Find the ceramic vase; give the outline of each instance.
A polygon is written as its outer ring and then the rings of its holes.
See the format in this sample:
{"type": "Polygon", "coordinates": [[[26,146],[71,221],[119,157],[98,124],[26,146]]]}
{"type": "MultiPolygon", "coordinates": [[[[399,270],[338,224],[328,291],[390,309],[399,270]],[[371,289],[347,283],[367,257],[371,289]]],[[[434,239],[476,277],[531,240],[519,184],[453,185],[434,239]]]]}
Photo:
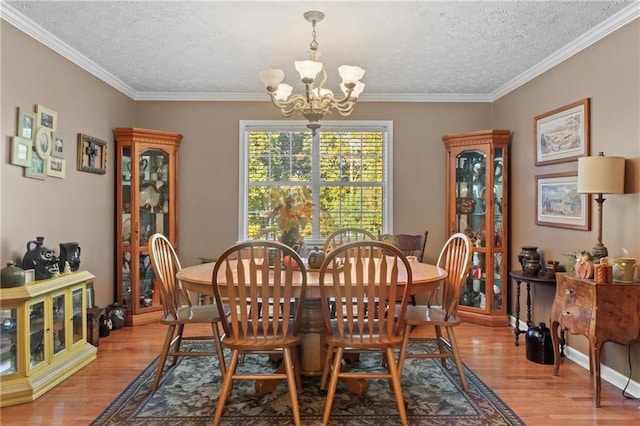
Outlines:
{"type": "Polygon", "coordinates": [[[284,231],[279,240],[282,243],[290,247],[299,254],[301,249],[303,239],[301,235],[298,227],[294,227],[287,231],[284,231]]]}

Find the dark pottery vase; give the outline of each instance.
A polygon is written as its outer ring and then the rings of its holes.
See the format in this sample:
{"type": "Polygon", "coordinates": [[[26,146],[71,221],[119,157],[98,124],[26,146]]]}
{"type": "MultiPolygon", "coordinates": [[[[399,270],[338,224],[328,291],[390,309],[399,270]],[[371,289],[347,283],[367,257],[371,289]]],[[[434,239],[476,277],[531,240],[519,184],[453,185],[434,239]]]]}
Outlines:
{"type": "Polygon", "coordinates": [[[550,328],[546,328],[546,324],[541,322],[537,327],[530,327],[526,333],[526,356],[528,360],[541,364],[554,364],[554,354],[550,328]]]}
{"type": "Polygon", "coordinates": [[[526,261],[536,261],[540,264],[540,255],[537,250],[537,246],[522,246],[522,251],[517,255],[518,260],[521,265],[523,271],[526,271],[526,261]]]}
{"type": "Polygon", "coordinates": [[[115,302],[107,307],[108,309],[108,316],[111,321],[112,325],[112,329],[119,329],[124,327],[127,314],[127,308],[123,305],[117,302],[115,302]]]}
{"type": "Polygon", "coordinates": [[[30,269],[35,269],[35,279],[40,280],[47,279],[59,273],[58,257],[56,256],[54,251],[43,246],[44,237],[36,237],[36,240],[29,241],[26,246],[27,250],[23,258],[21,267],[25,270],[30,269]]]}
{"type": "Polygon", "coordinates": [[[554,279],[555,277],[556,272],[558,272],[559,266],[559,261],[548,260],[546,264],[545,269],[545,274],[548,279],[554,279]]]}
{"type": "Polygon", "coordinates": [[[525,263],[524,270],[523,268],[524,275],[531,276],[537,276],[541,270],[541,266],[538,260],[532,259],[528,259],[530,260],[525,260],[524,265],[525,263]]]}
{"type": "Polygon", "coordinates": [[[63,271],[65,266],[65,262],[68,262],[70,266],[72,272],[78,271],[80,264],[80,257],[81,249],[78,242],[67,242],[65,243],[60,243],[59,270],[63,271]]]}
{"type": "Polygon", "coordinates": [[[17,287],[21,286],[25,284],[25,274],[23,269],[17,266],[13,261],[7,262],[7,267],[0,269],[0,288],[8,288],[17,287]]]}

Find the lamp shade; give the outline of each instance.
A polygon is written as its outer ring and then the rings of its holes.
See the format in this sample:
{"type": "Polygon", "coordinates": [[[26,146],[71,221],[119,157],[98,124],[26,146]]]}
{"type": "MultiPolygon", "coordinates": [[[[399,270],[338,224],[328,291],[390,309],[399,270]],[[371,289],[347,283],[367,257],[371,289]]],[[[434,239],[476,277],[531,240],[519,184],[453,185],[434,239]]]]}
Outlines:
{"type": "Polygon", "coordinates": [[[323,65],[319,62],[308,60],[302,61],[295,61],[295,67],[299,74],[302,80],[308,80],[313,81],[318,73],[322,70],[323,65]]]}
{"type": "Polygon", "coordinates": [[[275,90],[278,86],[284,79],[284,72],[280,69],[267,69],[260,71],[259,76],[261,80],[265,85],[266,87],[270,87],[275,90]]]}
{"type": "Polygon", "coordinates": [[[599,194],[624,193],[624,179],[625,157],[609,157],[601,155],[600,156],[582,157],[578,159],[578,172],[577,193],[599,194]]]}

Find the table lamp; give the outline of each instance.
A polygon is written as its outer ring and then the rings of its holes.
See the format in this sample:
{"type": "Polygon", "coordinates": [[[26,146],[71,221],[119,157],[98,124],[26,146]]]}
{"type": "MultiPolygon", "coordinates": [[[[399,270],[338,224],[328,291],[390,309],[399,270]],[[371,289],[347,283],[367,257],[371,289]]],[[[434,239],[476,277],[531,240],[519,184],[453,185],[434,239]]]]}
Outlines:
{"type": "Polygon", "coordinates": [[[582,157],[578,159],[578,172],[577,193],[596,194],[595,202],[597,203],[598,217],[598,239],[596,244],[592,247],[591,254],[596,263],[599,259],[608,256],[608,251],[602,242],[602,207],[605,200],[602,194],[620,193],[624,193],[624,177],[625,157],[605,157],[602,151],[598,156],[582,157]]]}

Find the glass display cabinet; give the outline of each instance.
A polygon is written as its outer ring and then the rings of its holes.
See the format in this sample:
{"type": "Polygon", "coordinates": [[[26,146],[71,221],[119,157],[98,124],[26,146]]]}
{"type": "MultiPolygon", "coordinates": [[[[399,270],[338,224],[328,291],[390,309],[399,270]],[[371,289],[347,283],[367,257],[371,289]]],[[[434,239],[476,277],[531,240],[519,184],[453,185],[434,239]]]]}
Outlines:
{"type": "Polygon", "coordinates": [[[87,323],[86,318],[87,286],[92,284],[94,276],[85,270],[45,280],[35,281],[19,287],[0,289],[0,385],[0,407],[32,401],[70,376],[96,358],[97,348],[87,342],[87,323]]]}
{"type": "Polygon", "coordinates": [[[132,326],[157,321],[162,315],[160,291],[156,291],[148,249],[148,239],[155,233],[163,233],[177,248],[177,171],[178,149],[182,139],[182,134],[135,128],[119,128],[114,130],[117,145],[116,168],[116,301],[123,304],[127,310],[125,325],[132,326]]]}
{"type": "Polygon", "coordinates": [[[462,232],[469,236],[472,242],[472,256],[469,274],[461,290],[458,313],[464,320],[478,324],[492,326],[509,326],[506,310],[508,277],[507,273],[508,239],[508,145],[510,132],[506,130],[490,130],[443,136],[447,154],[446,169],[446,213],[448,234],[462,232]]]}

